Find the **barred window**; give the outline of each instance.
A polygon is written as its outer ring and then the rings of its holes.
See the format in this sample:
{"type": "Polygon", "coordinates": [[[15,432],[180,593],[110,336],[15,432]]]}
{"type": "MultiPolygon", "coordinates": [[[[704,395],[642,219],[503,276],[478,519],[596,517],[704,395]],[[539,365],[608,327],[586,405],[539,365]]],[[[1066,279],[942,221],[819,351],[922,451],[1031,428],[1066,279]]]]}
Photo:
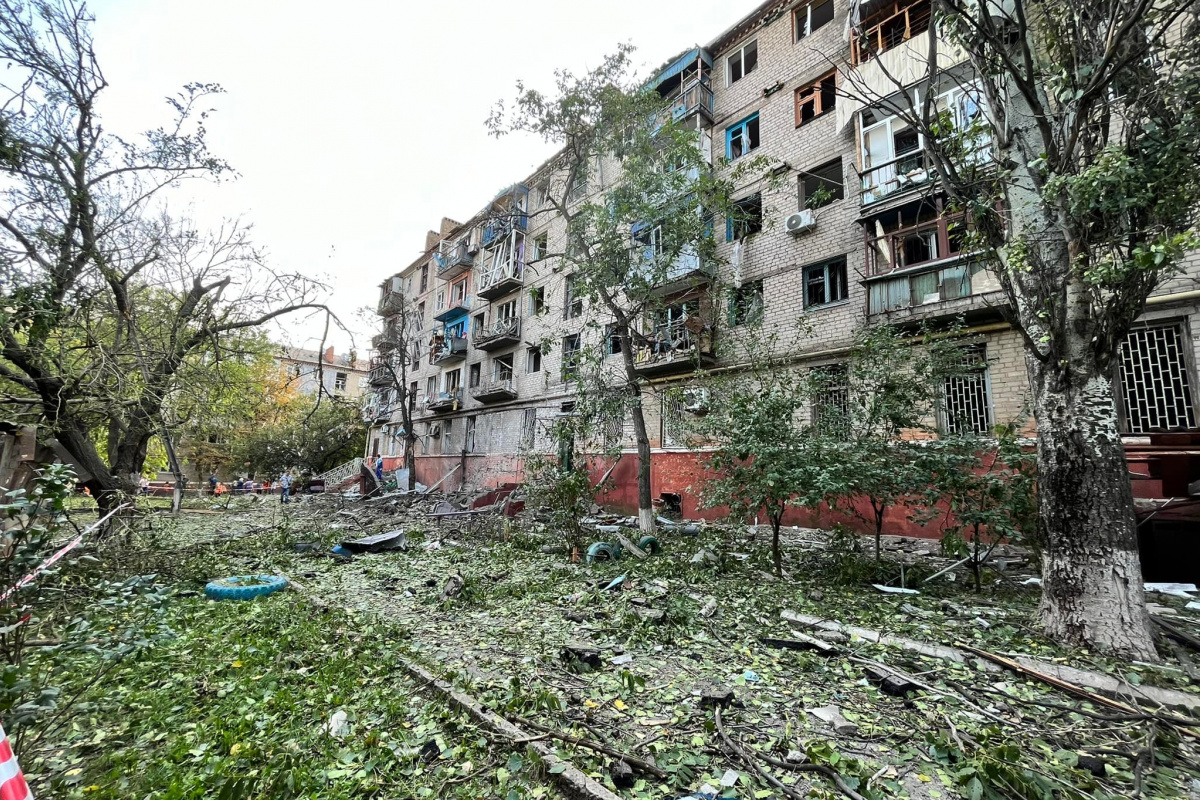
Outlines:
{"type": "Polygon", "coordinates": [[[850,414],[849,397],[848,372],[846,364],[834,364],[813,368],[813,377],[815,384],[812,405],[812,417],[813,425],[821,428],[826,432],[847,434],[850,414]]]}
{"type": "Polygon", "coordinates": [[[945,433],[986,435],[990,434],[993,425],[990,392],[990,380],[985,348],[981,345],[963,349],[959,368],[944,379],[943,389],[942,428],[945,433]]]}
{"type": "Polygon", "coordinates": [[[1183,336],[1180,324],[1141,327],[1130,331],[1121,345],[1119,370],[1124,429],[1131,433],[1147,433],[1153,431],[1188,429],[1197,426],[1188,371],[1183,353],[1183,336]]]}

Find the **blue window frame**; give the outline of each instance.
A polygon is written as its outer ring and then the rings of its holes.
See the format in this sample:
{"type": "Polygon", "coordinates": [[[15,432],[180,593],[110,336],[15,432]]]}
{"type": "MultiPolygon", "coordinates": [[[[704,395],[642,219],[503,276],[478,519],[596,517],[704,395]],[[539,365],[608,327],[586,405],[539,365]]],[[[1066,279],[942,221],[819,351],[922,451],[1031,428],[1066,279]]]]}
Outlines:
{"type": "Polygon", "coordinates": [[[466,337],[467,318],[464,317],[456,323],[445,326],[445,333],[447,337],[466,337]]]}
{"type": "Polygon", "coordinates": [[[759,129],[759,116],[757,112],[726,129],[727,159],[732,161],[758,148],[760,142],[759,129]]]}

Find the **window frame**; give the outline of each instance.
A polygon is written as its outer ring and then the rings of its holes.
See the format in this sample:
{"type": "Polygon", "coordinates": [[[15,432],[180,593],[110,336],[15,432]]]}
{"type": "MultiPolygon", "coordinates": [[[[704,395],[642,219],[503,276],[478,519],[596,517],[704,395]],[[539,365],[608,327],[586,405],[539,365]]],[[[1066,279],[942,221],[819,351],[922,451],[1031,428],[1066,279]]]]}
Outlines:
{"type": "Polygon", "coordinates": [[[797,43],[811,35],[836,19],[836,11],[833,0],[812,0],[795,8],[792,13],[793,25],[793,42],[797,43]],[[826,5],[830,5],[831,11],[830,18],[821,23],[815,28],[811,28],[812,18],[812,9],[826,5]],[[800,20],[802,12],[804,16],[804,26],[802,31],[800,25],[800,20]]]}
{"type": "Polygon", "coordinates": [[[847,257],[842,255],[804,266],[802,270],[802,295],[803,307],[805,311],[823,309],[847,302],[849,298],[849,289],[847,257]],[[823,270],[826,300],[820,303],[809,303],[809,275],[819,269],[823,270]],[[830,279],[831,267],[840,267],[842,276],[840,284],[834,284],[830,279]],[[842,297],[831,299],[830,289],[832,285],[840,285],[844,293],[842,297]]]}
{"type": "Polygon", "coordinates": [[[745,156],[761,147],[761,124],[759,111],[754,113],[737,122],[726,127],[726,160],[732,161],[745,156]],[[742,138],[742,131],[745,131],[745,146],[738,156],[733,156],[733,143],[735,136],[742,138]],[[758,134],[758,144],[751,144],[748,125],[755,122],[758,134]]]}
{"type": "Polygon", "coordinates": [[[757,219],[749,217],[745,219],[737,219],[732,215],[726,217],[726,242],[741,241],[763,230],[764,220],[761,191],[750,194],[733,202],[732,205],[737,208],[751,208],[757,205],[758,211],[757,219]],[[753,230],[748,230],[738,236],[738,225],[753,227],[753,230]]]}
{"type": "Polygon", "coordinates": [[[730,327],[737,327],[761,323],[765,317],[765,295],[763,278],[752,281],[748,281],[735,288],[730,296],[728,314],[730,327]]]}
{"type": "Polygon", "coordinates": [[[579,296],[575,293],[575,283],[577,279],[575,273],[565,276],[564,283],[564,301],[563,320],[570,320],[575,319],[583,315],[583,298],[579,296]]]}
{"type": "Polygon", "coordinates": [[[757,37],[747,41],[731,52],[725,59],[725,66],[726,88],[731,87],[737,82],[745,78],[757,70],[759,66],[759,58],[757,37]],[[748,72],[745,68],[745,52],[752,46],[754,50],[754,65],[748,72]],[[733,78],[733,62],[735,57],[738,59],[741,73],[737,78],[733,78]]]}
{"type": "Polygon", "coordinates": [[[821,182],[818,188],[823,187],[827,188],[831,185],[829,179],[819,174],[820,171],[836,165],[839,178],[837,185],[837,191],[833,193],[833,197],[819,208],[845,199],[845,177],[844,166],[840,155],[834,159],[815,166],[808,170],[798,170],[798,194],[799,206],[800,210],[809,209],[808,200],[808,193],[805,188],[805,178],[814,178],[821,182]]]}
{"type": "Polygon", "coordinates": [[[793,94],[795,125],[798,128],[815,121],[836,108],[837,88],[837,70],[831,70],[821,75],[815,79],[795,89],[793,94]],[[807,119],[803,117],[801,108],[809,102],[813,103],[813,115],[807,119]],[[824,85],[827,81],[832,81],[833,90],[830,94],[827,106],[824,85]]]}
{"type": "Polygon", "coordinates": [[[540,346],[526,348],[526,374],[533,374],[542,372],[542,364],[543,354],[540,346]]]}

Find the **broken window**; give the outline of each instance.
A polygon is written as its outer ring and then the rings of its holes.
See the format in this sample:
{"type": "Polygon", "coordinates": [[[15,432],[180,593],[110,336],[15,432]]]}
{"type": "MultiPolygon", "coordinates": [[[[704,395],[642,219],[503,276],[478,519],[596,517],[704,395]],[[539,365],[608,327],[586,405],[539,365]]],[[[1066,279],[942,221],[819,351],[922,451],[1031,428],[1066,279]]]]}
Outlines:
{"type": "Polygon", "coordinates": [[[536,184],[534,188],[534,200],[533,207],[535,210],[544,207],[549,204],[550,194],[550,185],[549,180],[545,180],[536,184]]]}
{"type": "Polygon", "coordinates": [[[476,416],[470,416],[466,418],[465,425],[463,450],[466,452],[473,452],[475,444],[476,416]]]}
{"type": "Polygon", "coordinates": [[[966,434],[987,435],[991,432],[992,422],[990,395],[990,381],[985,349],[983,345],[963,348],[961,358],[955,371],[943,379],[942,429],[949,434],[966,434]]]}
{"type": "Polygon", "coordinates": [[[764,309],[763,280],[759,280],[746,283],[734,289],[730,298],[729,317],[731,326],[737,326],[745,324],[755,324],[762,321],[764,309]]]}
{"type": "Polygon", "coordinates": [[[808,85],[797,88],[794,95],[795,105],[795,126],[800,126],[834,109],[836,104],[836,72],[830,72],[808,85]]]}
{"type": "Polygon", "coordinates": [[[437,392],[437,380],[436,376],[428,376],[426,383],[426,396],[427,400],[434,397],[437,392]]]}
{"type": "Polygon", "coordinates": [[[798,8],[793,12],[795,39],[797,41],[810,35],[834,19],[834,5],[833,0],[815,0],[798,8]]]}
{"type": "Polygon", "coordinates": [[[727,221],[727,241],[740,241],[753,234],[761,231],[763,227],[763,210],[761,193],[755,193],[747,197],[735,201],[727,221]]]}
{"type": "Polygon", "coordinates": [[[758,62],[757,43],[754,39],[734,51],[727,59],[727,85],[732,85],[757,69],[758,62]]]}
{"type": "Polygon", "coordinates": [[[636,229],[633,235],[634,246],[639,251],[643,261],[654,263],[663,255],[664,249],[661,225],[644,225],[636,229]]]}
{"type": "Polygon", "coordinates": [[[574,203],[583,199],[588,194],[588,171],[586,161],[578,165],[567,199],[567,203],[574,203]]]}
{"type": "Polygon", "coordinates": [[[531,247],[529,257],[529,262],[534,262],[546,258],[548,251],[548,234],[543,233],[531,239],[531,247]]]}
{"type": "Polygon", "coordinates": [[[477,337],[487,328],[486,320],[486,315],[483,313],[479,313],[474,316],[473,323],[473,335],[477,337]]]}
{"type": "Polygon", "coordinates": [[[760,143],[759,132],[759,117],[757,113],[726,129],[727,141],[727,156],[728,160],[734,160],[758,148],[760,143]]]}
{"type": "Polygon", "coordinates": [[[521,446],[526,449],[532,449],[535,443],[536,429],[536,408],[526,408],[523,413],[521,436],[521,446]]]}
{"type": "Polygon", "coordinates": [[[526,358],[526,374],[540,372],[542,368],[542,352],[540,347],[531,347],[527,349],[526,358]]]}
{"type": "Polygon", "coordinates": [[[469,371],[469,388],[476,388],[480,386],[481,372],[481,365],[477,363],[470,365],[469,371]]]}
{"type": "Polygon", "coordinates": [[[1197,426],[1189,373],[1184,354],[1185,339],[1180,323],[1141,327],[1131,330],[1121,343],[1119,373],[1123,428],[1131,433],[1192,429],[1197,426]]]}
{"type": "Polygon", "coordinates": [[[511,352],[493,359],[493,365],[491,378],[493,382],[504,384],[510,382],[513,378],[514,356],[511,352]]]}
{"type": "Polygon", "coordinates": [[[828,261],[806,267],[803,271],[804,289],[804,307],[808,309],[846,300],[848,295],[846,258],[842,256],[828,261]]]}
{"type": "Polygon", "coordinates": [[[428,290],[429,274],[429,264],[423,265],[421,270],[420,293],[424,293],[428,290]]]}
{"type": "Polygon", "coordinates": [[[513,318],[517,316],[517,300],[513,299],[501,304],[496,307],[495,316],[496,321],[513,318]]]}
{"type": "Polygon", "coordinates": [[[605,327],[605,335],[606,351],[607,355],[614,355],[622,352],[622,345],[621,340],[615,325],[608,323],[605,327]]]}
{"type": "Polygon", "coordinates": [[[844,199],[843,173],[841,159],[839,158],[799,174],[799,208],[816,209],[835,201],[844,199]]]}
{"type": "Polygon", "coordinates": [[[451,393],[455,392],[461,387],[461,369],[456,369],[445,373],[444,379],[445,393],[451,393]]]}
{"type": "Polygon", "coordinates": [[[575,333],[563,337],[562,344],[562,360],[561,371],[563,381],[577,377],[579,362],[579,355],[581,348],[581,334],[575,333]]]}
{"type": "Polygon", "coordinates": [[[335,374],[334,389],[336,391],[344,391],[347,389],[348,379],[347,373],[343,372],[338,372],[335,374]]]}
{"type": "Polygon", "coordinates": [[[581,316],[583,311],[583,299],[578,294],[577,284],[578,280],[576,275],[570,275],[566,277],[564,287],[564,319],[570,320],[581,316]]]}
{"type": "Polygon", "coordinates": [[[541,313],[545,310],[545,291],[544,287],[531,287],[529,291],[529,316],[534,316],[541,313]]]}

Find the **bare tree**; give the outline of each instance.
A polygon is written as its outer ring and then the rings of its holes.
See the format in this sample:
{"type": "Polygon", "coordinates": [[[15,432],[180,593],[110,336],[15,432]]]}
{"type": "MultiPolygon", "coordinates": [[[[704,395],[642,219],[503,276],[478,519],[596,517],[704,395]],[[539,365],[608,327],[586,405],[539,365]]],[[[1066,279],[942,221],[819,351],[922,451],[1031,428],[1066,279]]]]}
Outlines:
{"type": "Polygon", "coordinates": [[[388,388],[395,393],[397,407],[401,414],[402,438],[404,445],[404,467],[407,471],[407,491],[415,490],[415,464],[416,446],[419,440],[414,427],[417,392],[410,384],[409,377],[419,366],[421,354],[421,318],[411,301],[402,291],[387,291],[381,301],[381,306],[386,304],[388,317],[379,336],[383,345],[375,350],[382,351],[373,364],[373,370],[384,370],[389,378],[388,388]]]}
{"type": "Polygon", "coordinates": [[[0,332],[0,374],[27,413],[31,408],[88,476],[85,482],[104,512],[116,506],[122,494],[133,491],[151,438],[164,430],[163,408],[192,359],[218,357],[222,338],[295,310],[324,308],[313,299],[316,285],[300,276],[270,274],[243,227],[234,223],[209,236],[161,212],[163,192],[187,178],[222,176],[229,167],[207,150],[204,101],[222,90],[214,85],[191,84],[169,101],[173,121],[132,141],[104,131],[96,106],[107,84],[93,51],[88,10],[69,0],[32,4],[0,0],[0,60],[6,68],[0,88],[0,285],[4,299],[0,332]]]}
{"type": "Polygon", "coordinates": [[[1113,382],[1119,347],[1150,293],[1178,269],[1185,252],[1196,245],[1195,214],[1200,195],[1200,35],[1195,4],[1184,0],[1111,0],[1082,4],[1058,0],[1033,4],[1019,0],[933,0],[935,35],[929,36],[922,78],[905,86],[873,48],[876,38],[854,31],[869,67],[888,78],[886,92],[860,79],[860,71],[844,70],[840,92],[901,117],[922,135],[924,159],[953,208],[967,213],[976,249],[999,280],[1007,300],[1006,314],[1022,336],[1038,431],[1038,498],[1043,557],[1042,625],[1053,638],[1144,659],[1155,657],[1143,594],[1131,489],[1117,422],[1113,382]],[[956,110],[934,100],[951,85],[965,88],[967,100],[956,110]],[[964,55],[969,69],[953,68],[953,47],[964,55]]]}

